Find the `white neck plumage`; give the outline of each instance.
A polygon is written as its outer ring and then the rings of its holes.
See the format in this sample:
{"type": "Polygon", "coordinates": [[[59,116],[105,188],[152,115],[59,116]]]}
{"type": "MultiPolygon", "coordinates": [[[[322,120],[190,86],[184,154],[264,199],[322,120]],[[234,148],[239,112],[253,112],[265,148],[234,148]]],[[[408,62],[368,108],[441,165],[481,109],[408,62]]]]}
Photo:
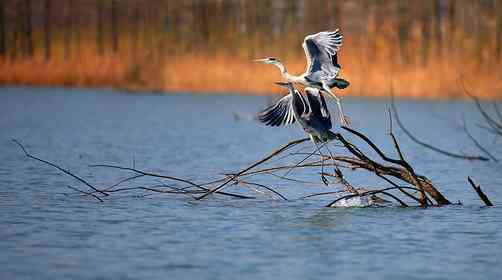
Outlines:
{"type": "Polygon", "coordinates": [[[285,66],[280,62],[277,62],[273,64],[280,69],[282,77],[287,81],[292,82],[300,82],[302,81],[301,77],[296,76],[289,74],[285,66]]]}

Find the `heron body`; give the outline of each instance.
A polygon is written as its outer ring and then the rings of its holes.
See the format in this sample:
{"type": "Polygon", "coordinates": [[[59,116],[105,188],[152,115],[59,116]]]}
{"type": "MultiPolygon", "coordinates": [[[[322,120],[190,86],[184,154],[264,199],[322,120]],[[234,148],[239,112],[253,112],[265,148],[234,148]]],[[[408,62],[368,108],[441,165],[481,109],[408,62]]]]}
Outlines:
{"type": "Polygon", "coordinates": [[[327,93],[334,98],[337,104],[342,124],[346,125],[346,121],[343,112],[340,100],[330,89],[337,88],[343,89],[349,86],[349,82],[343,79],[337,78],[337,76],[340,71],[341,67],[338,63],[338,57],[337,53],[342,45],[343,34],[337,29],[333,31],[326,31],[306,36],[302,45],[304,49],[307,61],[307,67],[304,73],[298,76],[292,75],[289,73],[283,63],[278,58],[272,58],[258,59],[254,61],[274,65],[279,68],[284,79],[289,82],[293,83],[297,83],[307,87],[318,89],[327,93]]]}
{"type": "Polygon", "coordinates": [[[303,94],[294,88],[293,83],[277,83],[288,88],[289,94],[285,96],[275,104],[258,113],[258,120],[270,126],[279,126],[291,124],[297,122],[310,137],[314,144],[327,142],[335,138],[334,133],[330,131],[332,125],[329,111],[324,98],[319,89],[309,87],[305,88],[303,94]]]}

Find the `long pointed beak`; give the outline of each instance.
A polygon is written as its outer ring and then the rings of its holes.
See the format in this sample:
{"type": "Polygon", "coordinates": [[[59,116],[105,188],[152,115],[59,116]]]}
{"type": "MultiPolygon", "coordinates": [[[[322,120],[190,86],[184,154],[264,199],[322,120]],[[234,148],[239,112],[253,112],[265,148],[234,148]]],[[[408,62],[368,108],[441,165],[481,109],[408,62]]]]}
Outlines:
{"type": "Polygon", "coordinates": [[[292,87],[291,83],[287,82],[276,82],[274,83],[282,87],[288,88],[288,89],[292,87]]]}
{"type": "Polygon", "coordinates": [[[267,63],[268,61],[268,59],[253,59],[252,61],[254,62],[267,63]]]}
{"type": "Polygon", "coordinates": [[[284,82],[275,82],[275,84],[282,86],[286,86],[290,83],[284,82]]]}

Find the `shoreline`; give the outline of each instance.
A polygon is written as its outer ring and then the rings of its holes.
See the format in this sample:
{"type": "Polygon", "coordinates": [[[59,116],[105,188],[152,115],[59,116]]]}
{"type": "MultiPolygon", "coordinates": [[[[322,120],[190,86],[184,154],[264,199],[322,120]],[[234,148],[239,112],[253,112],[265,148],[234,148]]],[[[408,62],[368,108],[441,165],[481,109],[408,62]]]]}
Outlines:
{"type": "MultiPolygon", "coordinates": [[[[269,92],[256,92],[218,91],[188,90],[168,90],[158,89],[140,88],[136,87],[132,89],[128,88],[101,86],[78,86],[52,85],[4,84],[0,84],[0,92],[7,89],[52,89],[64,91],[84,91],[107,92],[111,92],[119,94],[142,95],[184,95],[207,96],[240,96],[263,97],[278,97],[283,96],[287,93],[283,91],[269,92]]],[[[465,101],[473,100],[468,96],[450,96],[440,97],[408,95],[394,95],[394,98],[403,101],[444,102],[465,101]]],[[[391,99],[391,95],[366,95],[362,94],[339,94],[342,100],[346,98],[353,99],[363,99],[368,100],[383,101],[391,99]]],[[[502,97],[496,98],[483,97],[477,97],[483,102],[502,102],[502,97]]]]}

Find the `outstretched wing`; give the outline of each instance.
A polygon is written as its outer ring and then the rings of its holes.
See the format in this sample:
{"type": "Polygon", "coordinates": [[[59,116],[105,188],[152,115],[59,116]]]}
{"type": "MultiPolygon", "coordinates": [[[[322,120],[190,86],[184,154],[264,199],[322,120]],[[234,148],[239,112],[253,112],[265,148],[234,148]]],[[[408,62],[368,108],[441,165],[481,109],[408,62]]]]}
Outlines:
{"type": "Polygon", "coordinates": [[[318,118],[322,124],[325,129],[331,129],[332,125],[329,111],[324,97],[317,88],[306,87],[304,91],[308,101],[310,105],[311,110],[309,119],[318,118]]]}
{"type": "Polygon", "coordinates": [[[295,122],[295,118],[292,105],[292,95],[288,94],[282,98],[275,104],[269,107],[258,113],[257,117],[259,121],[269,126],[281,126],[291,124],[295,122]]]}
{"type": "Polygon", "coordinates": [[[304,49],[307,59],[307,68],[306,73],[308,76],[314,74],[319,76],[315,78],[327,79],[334,78],[338,73],[340,67],[337,60],[337,53],[341,47],[343,36],[340,30],[336,29],[335,31],[326,31],[306,36],[302,45],[304,49]],[[315,73],[320,72],[322,73],[315,73]]]}

